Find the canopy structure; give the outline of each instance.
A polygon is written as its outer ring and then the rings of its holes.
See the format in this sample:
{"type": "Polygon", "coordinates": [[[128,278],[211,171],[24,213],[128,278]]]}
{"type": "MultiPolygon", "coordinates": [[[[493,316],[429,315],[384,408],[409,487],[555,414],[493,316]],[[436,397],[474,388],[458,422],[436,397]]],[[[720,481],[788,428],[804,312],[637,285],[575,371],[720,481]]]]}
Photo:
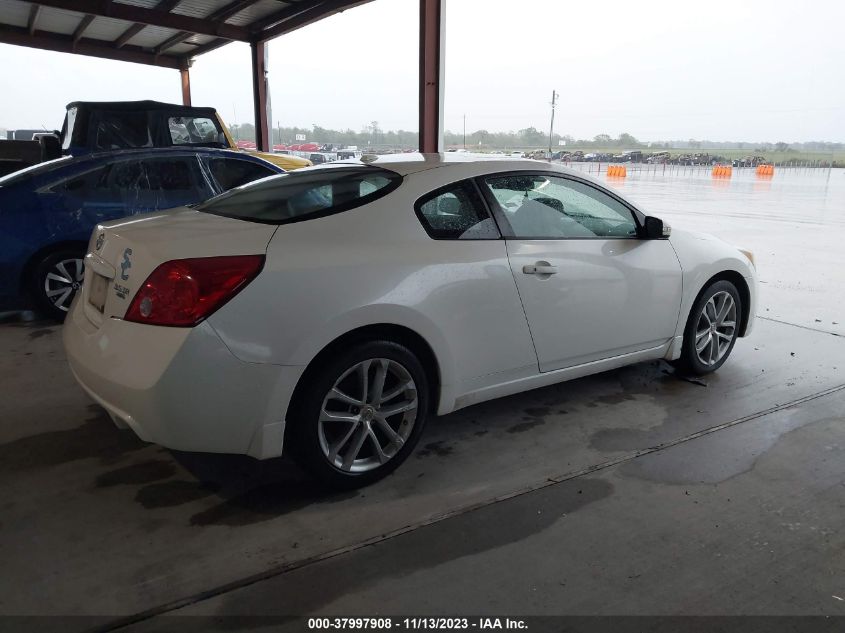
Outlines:
{"type": "MultiPolygon", "coordinates": [[[[0,42],[60,52],[85,55],[170,68],[180,70],[183,102],[190,106],[190,67],[194,58],[233,41],[245,42],[251,46],[251,54],[257,145],[259,149],[269,149],[269,125],[267,117],[266,41],[371,0],[40,0],[34,1],[0,0],[0,42]]],[[[423,107],[435,108],[436,114],[427,113],[425,124],[439,131],[442,118],[442,0],[420,0],[420,120],[423,125],[423,107]]],[[[422,139],[425,130],[421,127],[421,149],[438,150],[422,139]]],[[[427,134],[433,140],[436,132],[427,134]]]]}

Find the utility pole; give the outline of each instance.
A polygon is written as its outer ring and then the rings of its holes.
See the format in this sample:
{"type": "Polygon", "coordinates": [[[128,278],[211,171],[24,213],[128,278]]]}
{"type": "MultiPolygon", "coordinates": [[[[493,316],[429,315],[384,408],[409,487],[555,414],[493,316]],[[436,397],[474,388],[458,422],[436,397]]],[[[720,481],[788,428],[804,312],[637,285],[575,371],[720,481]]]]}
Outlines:
{"type": "Polygon", "coordinates": [[[549,139],[549,161],[551,161],[552,149],[552,142],[554,121],[556,102],[558,95],[555,90],[553,90],[551,104],[551,117],[549,139]]]}
{"type": "Polygon", "coordinates": [[[463,117],[463,149],[466,150],[466,114],[464,114],[463,117]]]}

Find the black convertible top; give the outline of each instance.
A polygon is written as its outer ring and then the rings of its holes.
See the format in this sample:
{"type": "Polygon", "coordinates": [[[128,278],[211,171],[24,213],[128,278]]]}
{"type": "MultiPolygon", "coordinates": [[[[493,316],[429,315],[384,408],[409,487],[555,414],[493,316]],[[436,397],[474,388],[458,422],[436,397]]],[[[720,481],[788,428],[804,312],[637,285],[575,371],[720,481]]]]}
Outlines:
{"type": "Polygon", "coordinates": [[[67,104],[66,109],[70,109],[75,107],[81,110],[99,110],[118,111],[123,110],[127,111],[178,110],[186,113],[190,112],[196,114],[211,115],[217,111],[211,107],[202,107],[186,106],[178,104],[172,104],[150,100],[141,100],[139,101],[117,101],[113,102],[79,101],[75,101],[67,104]]]}

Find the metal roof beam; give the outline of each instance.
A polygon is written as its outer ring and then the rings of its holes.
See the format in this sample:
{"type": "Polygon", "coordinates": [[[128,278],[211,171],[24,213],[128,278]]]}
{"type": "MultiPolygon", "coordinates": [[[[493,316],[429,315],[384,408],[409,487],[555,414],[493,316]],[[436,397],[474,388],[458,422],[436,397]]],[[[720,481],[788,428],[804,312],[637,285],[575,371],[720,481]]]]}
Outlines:
{"type": "Polygon", "coordinates": [[[352,7],[364,4],[370,0],[302,0],[294,5],[261,20],[252,25],[253,41],[266,41],[318,21],[331,15],[352,7]]]}
{"type": "Polygon", "coordinates": [[[114,45],[116,48],[120,48],[127,44],[127,42],[145,28],[144,24],[135,23],[128,28],[114,41],[114,45]]]}
{"type": "Polygon", "coordinates": [[[219,38],[198,46],[192,51],[181,56],[187,60],[217,49],[229,43],[229,41],[221,38],[219,38]]]}
{"type": "Polygon", "coordinates": [[[155,54],[160,55],[165,51],[195,35],[192,33],[182,31],[176,34],[158,45],[154,50],[155,54]]]}
{"type": "Polygon", "coordinates": [[[289,18],[305,10],[310,9],[319,4],[321,0],[300,0],[300,2],[295,3],[290,3],[283,9],[258,20],[251,24],[250,27],[253,32],[259,32],[278,24],[279,22],[289,18]]]}
{"type": "Polygon", "coordinates": [[[95,19],[95,15],[88,14],[81,19],[78,25],[73,34],[73,41],[75,45],[82,37],[85,31],[95,19]]]}
{"type": "MultiPolygon", "coordinates": [[[[235,0],[209,15],[203,19],[214,21],[224,21],[240,12],[251,5],[255,4],[260,0],[235,0]]],[[[182,31],[159,45],[155,48],[155,53],[160,54],[165,51],[193,36],[193,33],[182,31]]]]}
{"type": "Polygon", "coordinates": [[[37,23],[38,18],[41,10],[41,6],[37,4],[31,5],[29,17],[28,22],[28,32],[30,36],[34,35],[36,29],[37,23]]]}
{"type": "Polygon", "coordinates": [[[239,41],[251,41],[251,32],[245,27],[172,13],[158,9],[149,9],[132,5],[120,4],[107,0],[38,0],[40,5],[128,21],[149,26],[156,26],[239,41]]]}
{"type": "Polygon", "coordinates": [[[109,59],[177,69],[187,68],[188,60],[171,56],[157,56],[138,47],[131,46],[117,49],[105,42],[84,37],[75,42],[72,35],[50,34],[38,30],[30,36],[27,27],[16,27],[0,25],[0,43],[12,44],[45,50],[68,53],[73,53],[109,59]]]}
{"type": "Polygon", "coordinates": [[[257,3],[260,0],[234,0],[209,16],[205,19],[216,20],[226,20],[252,5],[257,3]]]}
{"type": "MultiPolygon", "coordinates": [[[[115,47],[120,48],[127,44],[129,40],[143,30],[147,24],[135,23],[125,30],[114,42],[115,47]]],[[[154,8],[161,11],[165,11],[169,12],[179,4],[181,0],[161,0],[154,8]]]]}

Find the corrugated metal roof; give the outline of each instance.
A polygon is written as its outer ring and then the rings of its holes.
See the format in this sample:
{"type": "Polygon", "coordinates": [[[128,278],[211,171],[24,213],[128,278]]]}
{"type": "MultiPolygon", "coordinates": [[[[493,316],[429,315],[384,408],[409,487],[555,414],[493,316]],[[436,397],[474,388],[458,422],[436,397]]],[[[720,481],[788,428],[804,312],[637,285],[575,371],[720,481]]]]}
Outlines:
{"type": "Polygon", "coordinates": [[[16,0],[10,0],[7,2],[0,3],[0,24],[8,24],[17,27],[23,27],[27,26],[30,10],[29,3],[16,0]]]}
{"type": "Polygon", "coordinates": [[[214,13],[231,2],[231,0],[182,0],[171,12],[199,18],[206,17],[214,13]]]}
{"type": "Polygon", "coordinates": [[[257,3],[247,7],[233,17],[229,19],[230,23],[244,26],[249,25],[259,20],[296,4],[295,2],[283,2],[280,0],[260,0],[257,3]]]}
{"type": "MultiPolygon", "coordinates": [[[[145,28],[128,40],[129,43],[146,48],[152,49],[181,31],[178,30],[154,26],[146,26],[145,28]]],[[[124,22],[124,29],[127,27],[124,22]]]]}
{"type": "Polygon", "coordinates": [[[118,20],[104,17],[95,17],[83,34],[87,38],[111,42],[118,38],[126,29],[126,25],[125,21],[118,20]]]}
{"type": "Polygon", "coordinates": [[[170,67],[185,67],[190,57],[233,40],[258,41],[269,39],[347,8],[365,3],[371,0],[57,0],[0,0],[0,42],[170,67]],[[215,18],[222,10],[226,19],[215,18]],[[279,17],[271,23],[266,19],[270,16],[279,17]]]}
{"type": "Polygon", "coordinates": [[[113,0],[119,4],[124,4],[142,7],[149,8],[155,8],[159,4],[161,0],[113,0]]]}

